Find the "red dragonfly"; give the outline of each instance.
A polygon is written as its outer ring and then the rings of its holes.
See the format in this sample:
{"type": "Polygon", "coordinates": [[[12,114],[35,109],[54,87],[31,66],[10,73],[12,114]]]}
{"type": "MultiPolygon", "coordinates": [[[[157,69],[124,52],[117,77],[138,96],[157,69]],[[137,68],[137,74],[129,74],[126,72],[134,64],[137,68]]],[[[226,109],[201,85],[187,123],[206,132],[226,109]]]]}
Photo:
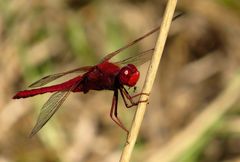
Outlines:
{"type": "MultiPolygon", "coordinates": [[[[148,36],[159,30],[159,26],[144,35],[133,41],[121,48],[105,56],[102,61],[98,64],[93,66],[86,66],[75,69],[69,71],[46,76],[30,85],[29,87],[36,89],[25,90],[18,92],[12,99],[17,99],[31,97],[33,96],[50,92],[54,92],[54,93],[43,106],[39,115],[36,123],[30,134],[30,137],[36,134],[47,122],[54,114],[64,102],[71,92],[81,92],[86,93],[90,90],[111,90],[114,92],[113,96],[111,109],[110,112],[110,116],[114,122],[127,132],[129,132],[122,123],[118,117],[117,112],[118,96],[120,91],[121,98],[122,97],[126,107],[129,108],[138,104],[141,102],[147,102],[147,100],[134,102],[133,98],[137,97],[141,95],[149,95],[146,93],[140,93],[133,96],[130,95],[125,87],[134,87],[136,84],[140,76],[140,73],[136,67],[136,66],[144,63],[150,59],[152,55],[154,49],[150,49],[143,52],[135,56],[116,62],[110,62],[111,57],[112,58],[124,50],[148,36]],[[81,72],[85,72],[85,73],[62,83],[50,86],[41,87],[59,78],[69,74],[76,73],[83,73],[81,72]]],[[[179,14],[172,19],[174,20],[182,15],[179,14]]]]}

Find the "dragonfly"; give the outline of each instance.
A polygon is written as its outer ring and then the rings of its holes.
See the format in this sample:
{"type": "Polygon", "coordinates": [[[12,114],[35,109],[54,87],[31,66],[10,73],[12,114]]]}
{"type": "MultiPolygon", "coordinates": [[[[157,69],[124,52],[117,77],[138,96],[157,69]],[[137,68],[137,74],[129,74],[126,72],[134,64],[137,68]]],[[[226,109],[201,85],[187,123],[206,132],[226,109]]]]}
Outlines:
{"type": "MultiPolygon", "coordinates": [[[[53,93],[41,109],[36,123],[31,132],[29,136],[31,137],[37,133],[49,120],[61,106],[67,98],[71,92],[82,92],[85,94],[92,90],[109,90],[113,91],[112,106],[111,104],[110,115],[111,119],[119,126],[128,133],[127,129],[118,117],[118,101],[119,91],[126,107],[130,108],[137,105],[142,102],[148,102],[148,100],[142,100],[134,101],[134,98],[138,97],[141,95],[145,95],[149,96],[149,93],[139,93],[134,95],[130,95],[126,87],[135,87],[140,77],[140,73],[136,67],[140,65],[151,59],[154,48],[144,51],[134,56],[125,59],[120,61],[112,62],[111,61],[112,58],[124,50],[140,41],[145,38],[156,32],[160,29],[160,25],[149,32],[131,42],[115,51],[110,53],[103,58],[97,65],[89,66],[85,66],[68,71],[50,75],[44,77],[30,85],[30,89],[17,92],[12,98],[15,99],[26,98],[46,93],[53,93]],[[81,73],[72,79],[65,81],[65,82],[49,86],[44,86],[47,84],[62,77],[74,73],[81,73]]],[[[177,19],[177,18],[183,14],[179,14],[174,16],[173,20],[177,19]]]]}

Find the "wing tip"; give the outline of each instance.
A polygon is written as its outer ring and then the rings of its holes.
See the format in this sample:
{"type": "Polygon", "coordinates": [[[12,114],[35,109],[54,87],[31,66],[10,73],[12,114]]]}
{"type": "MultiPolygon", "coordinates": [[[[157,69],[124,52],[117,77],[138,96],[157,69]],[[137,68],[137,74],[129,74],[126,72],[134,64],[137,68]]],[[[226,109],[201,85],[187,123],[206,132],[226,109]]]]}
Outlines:
{"type": "Polygon", "coordinates": [[[35,126],[30,133],[28,137],[28,138],[32,138],[33,136],[37,134],[40,129],[36,129],[38,128],[35,126]]]}
{"type": "Polygon", "coordinates": [[[39,85],[39,81],[37,81],[33,83],[28,86],[30,88],[40,87],[42,85],[39,85]]]}
{"type": "MultiPolygon", "coordinates": [[[[50,75],[48,75],[36,81],[28,86],[28,87],[32,88],[39,87],[45,85],[45,83],[41,83],[42,81],[48,79],[50,75]]],[[[50,81],[51,81],[51,80],[50,79],[50,81]]]]}
{"type": "Polygon", "coordinates": [[[28,138],[32,139],[31,138],[37,133],[31,132],[28,137],[28,138]]]}

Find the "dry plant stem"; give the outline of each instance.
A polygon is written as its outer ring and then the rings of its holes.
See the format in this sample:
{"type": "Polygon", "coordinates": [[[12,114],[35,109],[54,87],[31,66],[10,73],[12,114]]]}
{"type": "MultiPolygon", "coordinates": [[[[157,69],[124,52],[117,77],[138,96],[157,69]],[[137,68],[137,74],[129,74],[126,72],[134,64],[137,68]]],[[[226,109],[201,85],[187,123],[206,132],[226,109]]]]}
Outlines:
{"type": "MultiPolygon", "coordinates": [[[[174,13],[177,2],[177,0],[169,0],[167,5],[163,19],[160,30],[159,36],[156,45],[154,53],[152,57],[148,71],[143,89],[144,94],[145,93],[150,93],[150,92],[152,88],[153,84],[157,71],[158,67],[163,51],[164,47],[167,37],[170,26],[174,13]]],[[[134,117],[132,125],[129,133],[127,139],[125,146],[120,159],[120,162],[129,162],[138,134],[145,112],[146,108],[146,102],[141,102],[143,103],[139,103],[136,113],[134,117]]],[[[140,100],[144,100],[148,99],[148,96],[144,95],[140,96],[140,100]]]]}

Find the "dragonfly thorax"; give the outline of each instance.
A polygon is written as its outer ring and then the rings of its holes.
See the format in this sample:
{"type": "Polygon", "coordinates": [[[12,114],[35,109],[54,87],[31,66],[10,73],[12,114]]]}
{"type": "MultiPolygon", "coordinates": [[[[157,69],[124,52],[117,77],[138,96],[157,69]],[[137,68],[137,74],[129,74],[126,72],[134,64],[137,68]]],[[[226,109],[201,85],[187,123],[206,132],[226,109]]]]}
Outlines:
{"type": "Polygon", "coordinates": [[[135,85],[136,85],[137,82],[139,78],[140,74],[138,70],[135,65],[131,64],[129,64],[127,65],[122,68],[121,69],[119,73],[119,80],[120,84],[125,85],[131,87],[135,85]]]}

